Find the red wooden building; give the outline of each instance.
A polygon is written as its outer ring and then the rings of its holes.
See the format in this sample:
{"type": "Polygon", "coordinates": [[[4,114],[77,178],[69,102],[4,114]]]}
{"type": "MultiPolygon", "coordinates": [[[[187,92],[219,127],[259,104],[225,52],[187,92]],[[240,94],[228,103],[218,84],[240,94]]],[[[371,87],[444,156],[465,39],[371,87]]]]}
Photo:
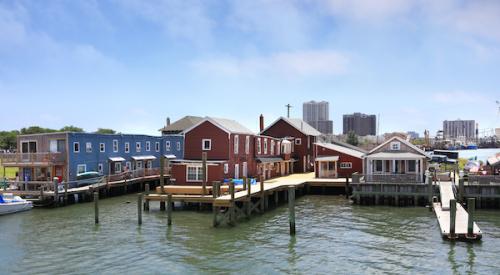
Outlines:
{"type": "Polygon", "coordinates": [[[325,143],[315,143],[315,174],[317,178],[328,178],[347,177],[351,177],[353,173],[357,172],[361,174],[363,171],[363,157],[366,152],[359,148],[354,148],[351,146],[339,144],[325,143]]]}

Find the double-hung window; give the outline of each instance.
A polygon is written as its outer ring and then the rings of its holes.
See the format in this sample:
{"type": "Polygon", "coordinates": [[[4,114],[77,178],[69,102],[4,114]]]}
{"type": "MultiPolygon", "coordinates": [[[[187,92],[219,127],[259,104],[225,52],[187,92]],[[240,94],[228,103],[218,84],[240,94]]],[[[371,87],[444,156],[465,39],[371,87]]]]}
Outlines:
{"type": "Polygon", "coordinates": [[[188,166],[187,169],[187,180],[190,181],[202,181],[203,175],[203,171],[201,166],[188,166]]]}
{"type": "Polygon", "coordinates": [[[86,142],[86,151],[87,153],[91,153],[92,151],[92,143],[90,142],[86,142]]]}
{"type": "Polygon", "coordinates": [[[125,153],[129,153],[130,151],[130,143],[129,142],[125,142],[125,147],[124,145],[125,149],[125,153]]]}
{"type": "Polygon", "coordinates": [[[100,143],[99,145],[99,149],[101,153],[105,152],[105,143],[100,143]]]}
{"type": "Polygon", "coordinates": [[[136,142],[136,151],[137,153],[141,152],[141,142],[136,142]]]}
{"type": "Polygon", "coordinates": [[[119,150],[118,140],[113,140],[113,152],[117,153],[119,150]]]}
{"type": "Polygon", "coordinates": [[[151,145],[150,141],[146,141],[146,151],[150,151],[151,149],[151,145]]]}
{"type": "Polygon", "coordinates": [[[211,139],[203,139],[202,142],[202,149],[203,151],[207,151],[211,150],[211,139]]]}
{"type": "Polygon", "coordinates": [[[236,135],[234,137],[234,154],[238,154],[239,150],[239,137],[240,136],[236,135]]]}

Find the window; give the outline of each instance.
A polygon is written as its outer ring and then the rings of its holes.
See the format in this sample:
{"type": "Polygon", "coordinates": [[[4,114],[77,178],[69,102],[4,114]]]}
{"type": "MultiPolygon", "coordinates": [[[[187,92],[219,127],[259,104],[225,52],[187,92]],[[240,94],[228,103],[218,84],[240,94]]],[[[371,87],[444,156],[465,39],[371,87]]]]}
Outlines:
{"type": "Polygon", "coordinates": [[[181,149],[181,143],[179,142],[176,143],[177,151],[180,151],[181,149]]]}
{"type": "Polygon", "coordinates": [[[224,163],[224,174],[228,174],[229,170],[229,166],[228,163],[224,163]]]}
{"type": "Polygon", "coordinates": [[[166,141],[165,146],[166,144],[166,151],[170,151],[171,145],[170,141],[166,141]]]}
{"type": "Polygon", "coordinates": [[[301,138],[297,138],[296,140],[295,138],[295,145],[301,145],[301,138]]]}
{"type": "Polygon", "coordinates": [[[22,145],[21,152],[24,153],[36,153],[37,151],[37,142],[35,141],[25,141],[20,144],[22,145]]]}
{"type": "Polygon", "coordinates": [[[245,143],[245,154],[249,154],[250,138],[250,136],[246,136],[245,143]]]}
{"type": "Polygon", "coordinates": [[[105,143],[100,143],[99,145],[99,149],[101,153],[104,152],[105,152],[105,143]]]}
{"type": "Polygon", "coordinates": [[[87,172],[86,171],[86,164],[80,164],[78,165],[77,166],[77,175],[83,173],[87,172]]]}
{"type": "Polygon", "coordinates": [[[79,153],[80,151],[80,146],[79,142],[74,142],[73,145],[74,153],[79,153]]]}
{"type": "Polygon", "coordinates": [[[160,151],[160,144],[161,143],[157,142],[155,144],[155,151],[158,152],[160,151]]]}
{"type": "Polygon", "coordinates": [[[340,164],[340,168],[343,169],[352,169],[352,162],[341,162],[340,164]]]}
{"type": "Polygon", "coordinates": [[[92,151],[92,143],[90,142],[86,142],[86,151],[87,153],[91,153],[92,151]]]}
{"type": "Polygon", "coordinates": [[[152,166],[152,162],[153,161],[149,160],[147,162],[146,160],[145,167],[145,168],[149,169],[154,168],[152,166]]]}
{"type": "Polygon", "coordinates": [[[374,165],[375,172],[382,172],[383,170],[383,161],[381,160],[375,160],[375,167],[374,165]]]}
{"type": "Polygon", "coordinates": [[[391,142],[390,146],[391,150],[398,151],[400,150],[400,142],[391,142]]]}
{"type": "Polygon", "coordinates": [[[270,154],[273,155],[274,155],[274,153],[275,147],[274,149],[275,145],[275,141],[273,140],[271,140],[270,154]]]}
{"type": "Polygon", "coordinates": [[[234,154],[238,154],[239,148],[239,137],[240,136],[236,135],[234,137],[234,154]]]}
{"type": "Polygon", "coordinates": [[[120,162],[115,162],[114,165],[115,170],[114,171],[115,174],[121,173],[122,167],[122,163],[120,162]]]}
{"type": "Polygon", "coordinates": [[[268,140],[266,137],[264,140],[264,154],[267,154],[268,150],[268,140]]]}
{"type": "Polygon", "coordinates": [[[119,149],[118,140],[113,140],[113,152],[115,152],[115,153],[119,151],[119,149]]]}
{"type": "Polygon", "coordinates": [[[277,155],[280,155],[281,153],[281,142],[278,142],[277,145],[276,149],[277,153],[277,155]]]}
{"type": "Polygon", "coordinates": [[[150,151],[151,147],[150,149],[151,145],[150,141],[147,141],[146,144],[146,151],[150,151]]]}
{"type": "Polygon", "coordinates": [[[202,167],[200,166],[188,166],[187,169],[187,180],[190,181],[202,181],[203,174],[202,167]]]}
{"type": "Polygon", "coordinates": [[[126,169],[127,170],[131,170],[131,162],[129,161],[127,161],[125,165],[126,169]]]}
{"type": "Polygon", "coordinates": [[[100,163],[98,165],[98,173],[101,175],[103,175],[103,165],[104,164],[100,163]]]}
{"type": "Polygon", "coordinates": [[[257,150],[258,154],[261,154],[261,139],[259,138],[257,138],[257,150]]]}
{"type": "Polygon", "coordinates": [[[141,142],[136,142],[136,152],[139,152],[137,153],[141,152],[141,142]]]}
{"type": "Polygon", "coordinates": [[[128,142],[126,142],[124,148],[125,146],[125,153],[129,153],[130,151],[130,143],[128,142]]]}
{"type": "Polygon", "coordinates": [[[202,148],[204,151],[211,150],[211,139],[203,139],[202,142],[202,148]]]}
{"type": "Polygon", "coordinates": [[[407,171],[410,172],[416,172],[416,160],[408,160],[407,165],[407,171]]]}
{"type": "Polygon", "coordinates": [[[307,139],[307,146],[309,150],[310,148],[310,143],[311,145],[310,140],[310,136],[308,136],[307,139]]]}

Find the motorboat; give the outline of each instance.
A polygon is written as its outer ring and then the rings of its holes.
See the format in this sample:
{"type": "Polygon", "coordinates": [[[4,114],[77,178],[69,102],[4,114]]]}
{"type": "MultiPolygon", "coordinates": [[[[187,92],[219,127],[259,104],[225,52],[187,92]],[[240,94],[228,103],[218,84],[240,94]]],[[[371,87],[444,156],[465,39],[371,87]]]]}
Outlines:
{"type": "Polygon", "coordinates": [[[5,194],[0,194],[0,215],[10,214],[13,213],[30,210],[33,208],[32,202],[30,201],[25,200],[18,196],[15,196],[11,193],[3,193],[5,194]]]}

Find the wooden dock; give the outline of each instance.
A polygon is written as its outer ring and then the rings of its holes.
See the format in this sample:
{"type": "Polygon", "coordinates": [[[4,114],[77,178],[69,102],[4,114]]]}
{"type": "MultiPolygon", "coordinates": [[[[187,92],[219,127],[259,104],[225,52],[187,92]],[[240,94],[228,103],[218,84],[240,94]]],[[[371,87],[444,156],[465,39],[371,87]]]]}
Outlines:
{"type": "Polygon", "coordinates": [[[433,208],[439,223],[442,237],[450,239],[473,240],[478,240],[482,238],[482,233],[480,229],[473,220],[473,216],[475,200],[470,198],[468,201],[468,206],[470,214],[465,210],[461,204],[456,201],[455,195],[452,182],[441,182],[439,185],[441,202],[433,202],[433,208]]]}

